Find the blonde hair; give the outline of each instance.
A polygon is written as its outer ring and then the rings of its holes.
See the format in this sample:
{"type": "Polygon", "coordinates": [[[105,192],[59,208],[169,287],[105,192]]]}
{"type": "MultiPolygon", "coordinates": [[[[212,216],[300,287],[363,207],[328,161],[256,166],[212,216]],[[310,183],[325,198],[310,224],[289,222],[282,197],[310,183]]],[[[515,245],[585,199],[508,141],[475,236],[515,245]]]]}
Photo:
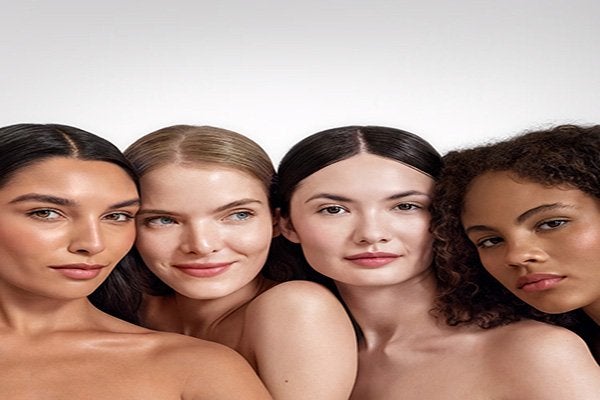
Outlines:
{"type": "Polygon", "coordinates": [[[264,150],[255,142],[243,135],[229,130],[208,126],[175,125],[157,130],[142,137],[129,146],[124,153],[136,172],[140,177],[152,170],[170,163],[186,165],[209,164],[227,167],[244,172],[258,179],[263,185],[267,194],[271,194],[275,172],[272,162],[264,150]]]}

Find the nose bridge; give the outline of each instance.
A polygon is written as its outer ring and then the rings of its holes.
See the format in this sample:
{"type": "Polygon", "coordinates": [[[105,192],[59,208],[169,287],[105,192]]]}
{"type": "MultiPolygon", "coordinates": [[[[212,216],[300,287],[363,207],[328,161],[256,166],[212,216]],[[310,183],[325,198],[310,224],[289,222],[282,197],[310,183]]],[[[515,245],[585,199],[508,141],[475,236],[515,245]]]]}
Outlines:
{"type": "Polygon", "coordinates": [[[191,221],[185,228],[181,240],[181,247],[183,251],[187,253],[206,254],[217,251],[221,245],[221,237],[220,232],[214,221],[207,220],[191,221]]]}
{"type": "Polygon", "coordinates": [[[388,220],[383,216],[381,211],[374,208],[369,208],[358,213],[358,218],[355,219],[354,238],[355,242],[370,243],[386,242],[390,240],[388,225],[388,220]]]}
{"type": "Polygon", "coordinates": [[[526,235],[520,235],[506,240],[506,263],[511,266],[520,265],[526,265],[530,263],[540,262],[546,260],[546,253],[540,245],[537,239],[532,235],[524,236],[526,235]]]}
{"type": "Polygon", "coordinates": [[[72,234],[70,245],[70,251],[77,253],[82,253],[95,254],[100,252],[105,249],[104,236],[101,223],[95,216],[91,215],[75,219],[74,227],[72,234]]]}

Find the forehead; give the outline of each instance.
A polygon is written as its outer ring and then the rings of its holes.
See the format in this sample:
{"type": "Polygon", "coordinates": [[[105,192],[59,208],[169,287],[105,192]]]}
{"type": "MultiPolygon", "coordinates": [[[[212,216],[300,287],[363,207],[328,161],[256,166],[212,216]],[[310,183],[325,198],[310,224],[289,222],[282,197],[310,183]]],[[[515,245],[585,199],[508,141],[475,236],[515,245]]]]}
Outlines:
{"type": "Polygon", "coordinates": [[[253,196],[268,197],[267,190],[259,179],[248,173],[237,169],[212,165],[167,164],[152,170],[141,177],[140,182],[143,201],[162,199],[171,199],[170,201],[179,203],[181,200],[189,202],[190,197],[205,201],[209,198],[220,197],[223,201],[235,197],[239,198],[249,194],[253,196]]]}
{"type": "Polygon", "coordinates": [[[517,215],[539,205],[560,202],[568,202],[581,203],[582,201],[599,203],[598,199],[591,196],[576,188],[569,186],[550,186],[517,177],[509,172],[505,171],[485,172],[473,180],[467,189],[465,196],[463,210],[463,220],[467,220],[473,217],[481,218],[486,217],[491,217],[499,213],[517,215]]]}
{"type": "Polygon", "coordinates": [[[133,179],[119,166],[112,163],[101,161],[93,161],[62,157],[54,157],[31,164],[20,169],[0,188],[0,192],[7,193],[28,191],[49,193],[69,197],[94,194],[98,197],[105,195],[132,196],[137,196],[137,191],[133,179]]]}
{"type": "Polygon", "coordinates": [[[432,178],[410,166],[392,159],[365,153],[362,153],[332,164],[312,174],[300,182],[296,191],[299,192],[331,190],[349,192],[355,192],[411,190],[417,190],[428,194],[432,193],[434,181],[432,178]]]}

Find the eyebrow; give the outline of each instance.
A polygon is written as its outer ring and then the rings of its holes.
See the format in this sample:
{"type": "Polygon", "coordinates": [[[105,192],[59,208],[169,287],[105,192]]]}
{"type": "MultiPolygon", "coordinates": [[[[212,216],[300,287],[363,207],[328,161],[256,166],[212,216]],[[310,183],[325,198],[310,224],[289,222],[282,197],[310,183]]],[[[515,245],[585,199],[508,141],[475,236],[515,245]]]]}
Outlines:
{"type": "MultiPolygon", "coordinates": [[[[318,199],[326,199],[335,201],[348,202],[352,203],[353,201],[352,199],[342,196],[334,194],[328,193],[319,193],[312,196],[305,201],[305,203],[318,199]]],[[[408,191],[400,192],[392,195],[386,198],[386,200],[395,200],[410,196],[416,195],[423,196],[428,198],[432,197],[428,194],[415,190],[410,190],[408,191]]]]}
{"type": "MultiPolygon", "coordinates": [[[[244,206],[253,203],[263,204],[260,200],[249,198],[245,198],[228,203],[224,205],[220,206],[213,211],[216,212],[221,212],[231,208],[244,206]]],[[[172,211],[157,209],[141,209],[138,213],[138,215],[149,214],[158,214],[177,215],[177,213],[172,211]]]]}
{"type": "MultiPolygon", "coordinates": [[[[518,216],[515,220],[518,224],[522,224],[524,222],[528,219],[535,215],[546,211],[558,209],[573,208],[573,206],[568,205],[561,203],[553,203],[551,204],[545,204],[538,206],[526,211],[518,216]]],[[[465,233],[467,234],[474,231],[489,231],[494,229],[485,225],[475,225],[465,229],[465,233]]]]}
{"type": "Polygon", "coordinates": [[[568,208],[572,208],[574,207],[563,203],[553,203],[551,204],[544,204],[526,211],[517,217],[516,220],[518,223],[522,223],[529,218],[533,216],[542,212],[551,210],[568,208]]]}
{"type": "MultiPolygon", "coordinates": [[[[72,200],[56,196],[34,193],[30,193],[23,195],[19,196],[9,202],[9,204],[13,204],[30,201],[34,201],[38,202],[54,204],[60,206],[68,206],[70,207],[78,205],[78,203],[72,200]]],[[[139,198],[135,198],[113,204],[108,207],[109,209],[127,207],[141,204],[139,198]]]]}

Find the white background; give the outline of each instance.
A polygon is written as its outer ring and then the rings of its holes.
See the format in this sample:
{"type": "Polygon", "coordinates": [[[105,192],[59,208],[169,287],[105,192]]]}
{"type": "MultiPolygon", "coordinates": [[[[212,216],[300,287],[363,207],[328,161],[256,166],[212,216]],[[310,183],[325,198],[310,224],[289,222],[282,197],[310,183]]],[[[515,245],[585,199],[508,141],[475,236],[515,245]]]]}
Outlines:
{"type": "Polygon", "coordinates": [[[306,135],[331,127],[354,124],[375,124],[401,128],[422,135],[441,151],[558,123],[600,123],[600,2],[595,0],[413,1],[243,1],[239,0],[175,1],[2,0],[0,31],[0,126],[23,122],[53,122],[74,125],[110,139],[122,149],[143,134],[175,123],[206,124],[231,129],[253,138],[267,150],[276,164],[289,147],[306,135]]]}

